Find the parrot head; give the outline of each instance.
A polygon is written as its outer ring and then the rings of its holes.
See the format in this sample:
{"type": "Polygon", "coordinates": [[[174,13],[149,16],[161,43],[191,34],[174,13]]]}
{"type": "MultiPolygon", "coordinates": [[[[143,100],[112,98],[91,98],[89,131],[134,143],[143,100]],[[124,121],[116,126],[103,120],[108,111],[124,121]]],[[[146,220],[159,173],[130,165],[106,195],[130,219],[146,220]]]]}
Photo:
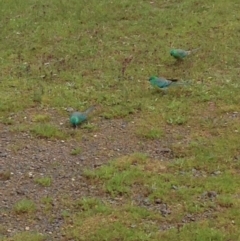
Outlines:
{"type": "Polygon", "coordinates": [[[153,80],[157,78],[156,76],[151,76],[149,79],[149,81],[153,80]]]}
{"type": "Polygon", "coordinates": [[[170,55],[173,56],[175,55],[175,51],[173,50],[174,49],[170,50],[170,55]]]}

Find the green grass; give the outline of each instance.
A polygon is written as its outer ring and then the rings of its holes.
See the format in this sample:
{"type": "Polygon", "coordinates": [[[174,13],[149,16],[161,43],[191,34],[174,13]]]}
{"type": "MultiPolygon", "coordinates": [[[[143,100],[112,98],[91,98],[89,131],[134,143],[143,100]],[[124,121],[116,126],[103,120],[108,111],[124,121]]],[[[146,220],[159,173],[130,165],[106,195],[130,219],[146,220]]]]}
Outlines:
{"type": "Polygon", "coordinates": [[[35,211],[36,210],[36,206],[34,202],[31,200],[27,199],[23,199],[15,203],[14,207],[14,211],[18,214],[31,213],[35,211]]]}
{"type": "Polygon", "coordinates": [[[53,207],[53,198],[49,197],[50,196],[46,196],[42,198],[41,197],[41,202],[44,206],[44,213],[45,211],[48,215],[50,213],[53,207]]]}
{"type": "Polygon", "coordinates": [[[37,116],[36,114],[33,118],[33,121],[36,122],[45,123],[43,122],[47,122],[51,119],[50,118],[48,115],[39,114],[37,116]]]}
{"type": "Polygon", "coordinates": [[[73,223],[72,228],[66,231],[66,235],[70,238],[81,240],[80,236],[85,240],[101,240],[105,238],[108,240],[113,240],[117,237],[123,240],[174,240],[178,239],[183,240],[224,240],[238,237],[239,233],[233,225],[236,221],[239,222],[239,212],[233,213],[239,204],[239,199],[233,199],[239,190],[239,180],[237,176],[233,176],[230,170],[222,170],[219,175],[207,175],[206,170],[189,168],[189,162],[186,162],[182,159],[176,159],[173,163],[164,164],[157,160],[150,159],[145,154],[137,153],[133,155],[120,158],[112,161],[107,165],[102,166],[96,170],[85,170],[84,174],[87,178],[90,184],[95,186],[103,196],[108,196],[116,200],[121,200],[122,205],[116,206],[114,203],[101,201],[99,199],[83,198],[76,203],[74,214],[69,217],[68,221],[73,223]],[[162,204],[166,204],[170,212],[165,216],[160,212],[162,204]],[[184,224],[179,224],[187,217],[194,217],[193,221],[189,221],[184,224]],[[159,227],[166,224],[170,226],[164,231],[159,231],[159,227]],[[94,229],[91,229],[91,223],[97,223],[94,229]],[[144,205],[144,200],[147,198],[149,204],[144,205]],[[227,234],[233,230],[238,233],[227,234]],[[228,223],[231,218],[232,225],[228,223]],[[208,212],[210,216],[205,218],[208,212]]]}
{"type": "Polygon", "coordinates": [[[70,154],[73,155],[77,155],[81,153],[82,151],[82,149],[80,148],[76,148],[72,150],[70,154]]]}
{"type": "Polygon", "coordinates": [[[54,125],[50,124],[40,123],[41,124],[34,125],[30,130],[32,133],[38,137],[47,138],[51,138],[64,139],[66,138],[66,134],[62,130],[58,128],[54,125]]]}
{"type": "Polygon", "coordinates": [[[38,234],[40,233],[26,232],[23,232],[19,233],[10,238],[6,238],[2,240],[5,241],[23,241],[21,240],[28,241],[43,241],[47,240],[47,236],[46,235],[38,234]]]}
{"type": "Polygon", "coordinates": [[[163,137],[164,137],[164,131],[161,126],[157,127],[153,126],[148,122],[144,120],[140,123],[139,123],[136,129],[136,135],[141,138],[152,139],[159,139],[163,137]]]}
{"type": "Polygon", "coordinates": [[[111,194],[112,196],[119,195],[129,194],[131,185],[137,182],[137,181],[141,183],[141,182],[144,177],[138,167],[132,166],[132,163],[136,164],[140,161],[140,162],[144,161],[147,157],[145,155],[141,154],[137,154],[130,157],[126,157],[126,159],[117,160],[113,162],[106,166],[104,166],[96,171],[89,170],[85,170],[84,174],[86,177],[96,179],[97,183],[101,180],[105,181],[104,182],[104,189],[106,192],[111,194]]]}
{"type": "Polygon", "coordinates": [[[48,187],[51,186],[52,182],[52,178],[50,177],[38,177],[40,178],[36,178],[35,177],[34,182],[44,187],[48,187]]]}
{"type": "MultiPolygon", "coordinates": [[[[123,119],[134,122],[133,132],[141,143],[155,141],[166,143],[173,152],[173,158],[165,163],[160,159],[153,159],[144,154],[140,153],[109,160],[108,164],[96,169],[84,169],[83,176],[89,184],[95,186],[99,193],[88,198],[84,197],[79,200],[68,200],[62,212],[64,219],[63,232],[69,240],[196,240],[238,240],[240,219],[239,206],[239,113],[239,65],[240,59],[238,55],[240,31],[239,1],[205,0],[139,1],[135,0],[113,1],[102,0],[76,1],[14,1],[0,1],[1,38],[0,45],[0,122],[14,132],[29,132],[37,138],[50,139],[81,139],[83,133],[101,131],[98,127],[99,118],[112,119],[123,119]],[[96,104],[100,109],[91,116],[91,121],[75,131],[69,128],[67,108],[82,110],[96,104]],[[148,79],[152,75],[177,78],[192,83],[186,86],[170,88],[165,92],[153,89],[149,84],[148,79]],[[175,61],[168,53],[171,48],[191,49],[200,46],[202,50],[180,62],[175,61]],[[165,203],[171,212],[165,216],[158,209],[165,203]],[[216,197],[210,198],[205,194],[212,191],[216,192],[216,197]],[[144,199],[148,199],[149,206],[141,204],[144,199]],[[195,218],[191,222],[189,215],[195,218]]],[[[32,201],[22,200],[13,207],[16,213],[28,213],[36,209],[32,201]]],[[[81,154],[81,149],[76,147],[69,154],[76,155],[81,154]]],[[[15,142],[11,148],[17,153],[21,146],[15,142]]],[[[51,200],[45,199],[45,209],[50,210],[51,200]]],[[[18,238],[25,234],[18,234],[14,240],[28,240],[25,236],[18,238]]],[[[37,183],[47,186],[49,180],[44,179],[37,183]]],[[[11,177],[3,173],[0,178],[6,181],[11,177]]]]}

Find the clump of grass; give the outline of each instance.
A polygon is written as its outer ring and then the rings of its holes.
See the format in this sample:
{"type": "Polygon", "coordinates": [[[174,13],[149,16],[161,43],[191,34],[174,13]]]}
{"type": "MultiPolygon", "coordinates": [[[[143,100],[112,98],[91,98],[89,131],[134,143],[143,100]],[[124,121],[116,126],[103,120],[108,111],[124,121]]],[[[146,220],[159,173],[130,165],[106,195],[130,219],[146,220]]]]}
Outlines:
{"type": "Polygon", "coordinates": [[[187,117],[183,116],[172,116],[174,117],[170,116],[172,117],[167,117],[166,121],[168,124],[175,125],[182,125],[186,123],[187,123],[187,117]]]}
{"type": "Polygon", "coordinates": [[[52,204],[53,200],[54,199],[48,196],[45,197],[44,197],[40,200],[45,204],[52,204]]]}
{"type": "Polygon", "coordinates": [[[76,148],[72,150],[70,154],[73,155],[77,155],[81,153],[82,152],[82,148],[76,148]]]}
{"type": "Polygon", "coordinates": [[[24,132],[29,131],[29,125],[22,123],[18,125],[12,125],[11,127],[11,131],[18,132],[24,132]]]}
{"type": "Polygon", "coordinates": [[[93,124],[88,122],[86,123],[82,126],[83,129],[87,129],[89,131],[93,131],[97,130],[97,127],[93,124]]]}
{"type": "Polygon", "coordinates": [[[49,197],[50,196],[46,196],[42,198],[41,201],[43,204],[48,205],[52,205],[53,202],[53,198],[49,197]]]}
{"type": "Polygon", "coordinates": [[[224,208],[230,208],[234,206],[235,205],[237,204],[235,203],[233,197],[230,195],[225,195],[223,196],[218,197],[217,202],[219,205],[220,206],[224,208]]]}
{"type": "Polygon", "coordinates": [[[67,218],[71,216],[71,213],[67,210],[62,210],[61,215],[63,218],[67,218]]]}
{"type": "Polygon", "coordinates": [[[107,215],[112,213],[112,209],[111,206],[110,206],[103,201],[96,197],[82,197],[82,198],[76,201],[74,206],[78,212],[82,212],[83,214],[82,218],[83,217],[89,217],[93,215],[99,215],[97,214],[103,215],[107,215]]]}
{"type": "Polygon", "coordinates": [[[44,92],[43,90],[43,86],[42,86],[38,88],[37,88],[34,90],[32,100],[33,98],[33,102],[41,104],[42,102],[44,92]]]}
{"type": "Polygon", "coordinates": [[[14,144],[10,145],[11,151],[12,151],[16,154],[17,153],[19,153],[17,152],[23,148],[23,144],[21,143],[12,143],[14,144]]]}
{"type": "Polygon", "coordinates": [[[32,133],[39,137],[46,138],[51,138],[64,139],[66,138],[66,134],[61,130],[60,130],[55,126],[51,124],[44,123],[40,123],[35,125],[30,129],[32,133]]]}
{"type": "Polygon", "coordinates": [[[35,115],[32,120],[35,122],[37,122],[44,123],[49,121],[50,120],[50,116],[45,114],[37,114],[39,115],[35,115]]]}
{"type": "Polygon", "coordinates": [[[11,119],[13,118],[7,117],[3,117],[1,120],[2,123],[6,125],[13,125],[14,124],[14,120],[11,119]]]}
{"type": "Polygon", "coordinates": [[[36,206],[34,202],[31,200],[27,199],[23,199],[19,201],[14,205],[14,210],[17,214],[30,213],[34,212],[36,210],[36,206]]]}
{"type": "Polygon", "coordinates": [[[156,128],[146,127],[148,126],[144,127],[137,128],[136,134],[140,137],[142,137],[148,139],[159,139],[164,136],[164,134],[163,130],[158,128],[156,128]]]}
{"type": "Polygon", "coordinates": [[[38,177],[40,178],[36,178],[34,179],[35,183],[36,183],[44,187],[48,187],[51,186],[52,182],[52,178],[50,177],[38,177]]]}
{"type": "Polygon", "coordinates": [[[6,181],[10,179],[11,177],[11,172],[9,171],[1,171],[0,174],[0,181],[6,181]]]}
{"type": "Polygon", "coordinates": [[[53,198],[52,198],[48,196],[41,198],[41,203],[45,204],[44,205],[44,209],[43,207],[45,213],[48,214],[51,212],[52,212],[53,208],[53,198]]]}

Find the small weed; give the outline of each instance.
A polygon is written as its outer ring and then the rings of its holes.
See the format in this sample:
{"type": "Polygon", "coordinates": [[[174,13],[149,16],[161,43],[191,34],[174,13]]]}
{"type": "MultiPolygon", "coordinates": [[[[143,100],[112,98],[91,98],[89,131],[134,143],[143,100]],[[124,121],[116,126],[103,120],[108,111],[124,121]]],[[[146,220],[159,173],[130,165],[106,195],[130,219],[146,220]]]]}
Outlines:
{"type": "Polygon", "coordinates": [[[164,134],[163,130],[156,128],[143,127],[138,129],[137,129],[136,133],[139,137],[143,137],[149,139],[158,139],[164,136],[164,134]]]}
{"type": "Polygon", "coordinates": [[[36,206],[34,202],[31,200],[25,199],[23,199],[19,201],[14,205],[14,210],[17,214],[28,213],[34,212],[36,210],[36,206]]]}
{"type": "Polygon", "coordinates": [[[95,131],[97,129],[95,125],[88,122],[86,123],[81,127],[84,129],[86,129],[90,131],[95,131]]]}
{"type": "Polygon", "coordinates": [[[70,154],[73,155],[77,155],[81,153],[82,151],[82,149],[80,148],[76,148],[72,150],[70,154]]]}
{"type": "Polygon", "coordinates": [[[168,124],[173,125],[182,125],[186,123],[187,122],[187,118],[183,116],[178,116],[176,117],[167,117],[167,118],[166,120],[168,124]]]}
{"type": "Polygon", "coordinates": [[[85,218],[90,217],[93,215],[99,215],[97,214],[103,215],[107,215],[112,213],[112,209],[110,205],[107,204],[98,198],[94,198],[84,197],[76,201],[74,206],[76,209],[78,211],[83,214],[82,218],[85,218]]]}
{"type": "Polygon", "coordinates": [[[22,149],[23,147],[24,149],[24,147],[23,143],[14,143],[10,145],[11,151],[13,151],[15,154],[19,152],[18,151],[22,149]]]}
{"type": "Polygon", "coordinates": [[[62,210],[61,215],[63,218],[67,218],[71,216],[71,213],[67,210],[62,210]]]}
{"type": "Polygon", "coordinates": [[[50,177],[41,177],[34,179],[35,183],[36,183],[44,187],[48,187],[51,186],[52,182],[52,178],[50,177]]]}
{"type": "Polygon", "coordinates": [[[6,181],[10,179],[11,177],[11,172],[9,171],[1,171],[0,174],[0,181],[6,181]]]}
{"type": "Polygon", "coordinates": [[[53,207],[53,198],[52,198],[48,196],[44,197],[41,199],[41,202],[45,205],[44,208],[45,211],[51,211],[53,207]]]}

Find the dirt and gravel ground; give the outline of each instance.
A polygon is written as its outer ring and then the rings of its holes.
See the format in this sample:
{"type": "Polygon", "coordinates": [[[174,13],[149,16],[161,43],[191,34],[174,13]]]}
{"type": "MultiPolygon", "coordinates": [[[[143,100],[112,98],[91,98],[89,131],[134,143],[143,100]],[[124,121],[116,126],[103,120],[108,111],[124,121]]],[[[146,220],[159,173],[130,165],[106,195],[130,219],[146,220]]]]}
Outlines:
{"type": "Polygon", "coordinates": [[[98,190],[90,186],[86,179],[82,175],[84,168],[95,168],[106,163],[113,158],[137,152],[147,153],[150,157],[165,161],[170,160],[174,155],[170,147],[171,138],[162,142],[161,140],[147,140],[139,138],[135,134],[135,125],[134,121],[129,122],[124,120],[99,120],[97,126],[97,131],[90,132],[84,129],[76,130],[83,132],[82,141],[70,140],[65,141],[57,140],[50,140],[37,138],[26,132],[11,132],[9,126],[1,125],[0,140],[0,201],[1,209],[0,221],[5,236],[11,236],[16,233],[26,230],[37,231],[44,234],[50,234],[52,240],[61,240],[61,230],[63,222],[63,217],[62,212],[64,209],[63,204],[65,199],[75,200],[85,196],[94,196],[98,195],[98,190]],[[37,205],[37,210],[34,214],[34,219],[32,216],[16,215],[13,210],[14,204],[24,198],[34,200],[37,205]],[[34,182],[34,177],[49,176],[54,180],[50,187],[41,187],[34,182]],[[44,197],[49,197],[53,199],[51,211],[43,212],[43,204],[41,200],[44,197]],[[76,155],[71,154],[72,150],[79,147],[82,151],[76,155]],[[11,172],[9,180],[4,174],[11,172]]]}

